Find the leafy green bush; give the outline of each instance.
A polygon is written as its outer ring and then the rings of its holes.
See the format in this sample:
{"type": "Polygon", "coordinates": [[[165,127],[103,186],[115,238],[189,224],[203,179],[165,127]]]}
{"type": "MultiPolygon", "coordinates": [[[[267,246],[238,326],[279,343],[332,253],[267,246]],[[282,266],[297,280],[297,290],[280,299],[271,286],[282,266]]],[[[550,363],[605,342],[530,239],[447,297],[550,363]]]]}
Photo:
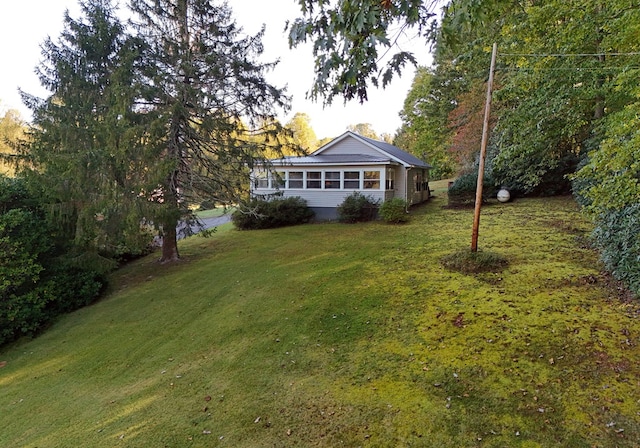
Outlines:
{"type": "Polygon", "coordinates": [[[636,203],[619,210],[610,210],[596,217],[596,225],[592,235],[596,246],[600,252],[601,258],[607,269],[617,279],[623,281],[636,296],[640,296],[640,204],[636,203]]]}
{"type": "Polygon", "coordinates": [[[480,251],[473,252],[469,249],[464,249],[445,256],[441,258],[441,262],[444,267],[449,270],[466,274],[474,274],[486,272],[500,272],[508,266],[508,260],[503,256],[497,253],[480,251]]]}
{"type": "Polygon", "coordinates": [[[587,196],[592,188],[597,185],[597,181],[591,176],[584,176],[586,170],[582,169],[590,163],[589,157],[585,155],[577,168],[577,173],[583,172],[580,174],[570,176],[573,196],[576,201],[582,208],[589,208],[593,202],[593,199],[587,196]]]}
{"type": "Polygon", "coordinates": [[[583,161],[575,175],[571,176],[574,195],[585,212],[594,219],[595,226],[593,235],[594,244],[599,250],[602,261],[615,278],[624,282],[635,295],[640,296],[640,163],[640,134],[637,129],[640,124],[640,101],[626,106],[623,110],[610,114],[606,119],[606,135],[598,147],[588,153],[588,157],[583,161]]]}
{"type": "Polygon", "coordinates": [[[370,221],[376,218],[380,204],[380,201],[369,195],[366,196],[358,192],[354,192],[354,193],[345,198],[345,200],[337,207],[338,219],[341,222],[350,223],[370,221]]]}
{"type": "MultiPolygon", "coordinates": [[[[464,174],[457,178],[448,190],[448,205],[453,207],[468,206],[474,206],[475,200],[478,176],[478,173],[475,171],[464,174]]],[[[496,196],[498,189],[495,184],[491,175],[487,172],[483,178],[483,201],[496,196]]]]}
{"type": "Polygon", "coordinates": [[[236,227],[242,230],[249,230],[273,228],[295,225],[306,223],[312,220],[315,214],[307,205],[306,201],[299,197],[290,197],[286,198],[275,198],[268,200],[255,198],[235,211],[232,215],[232,221],[236,227]]]}
{"type": "Polygon", "coordinates": [[[0,344],[13,340],[21,336],[34,334],[55,317],[61,313],[74,310],[91,302],[100,294],[106,282],[100,274],[86,267],[77,266],[69,262],[68,247],[58,241],[56,228],[47,221],[35,197],[27,192],[24,182],[18,179],[1,178],[0,186],[0,344]]]}
{"type": "Polygon", "coordinates": [[[101,274],[95,271],[81,268],[69,263],[64,263],[63,265],[57,266],[50,270],[49,280],[46,286],[47,291],[54,297],[48,308],[48,313],[53,316],[73,311],[90,304],[101,294],[107,282],[106,278],[101,274]]]}
{"type": "Polygon", "coordinates": [[[386,201],[380,206],[379,213],[381,217],[385,222],[390,223],[403,223],[408,221],[410,216],[407,211],[407,202],[400,198],[393,198],[393,199],[386,201]]]}

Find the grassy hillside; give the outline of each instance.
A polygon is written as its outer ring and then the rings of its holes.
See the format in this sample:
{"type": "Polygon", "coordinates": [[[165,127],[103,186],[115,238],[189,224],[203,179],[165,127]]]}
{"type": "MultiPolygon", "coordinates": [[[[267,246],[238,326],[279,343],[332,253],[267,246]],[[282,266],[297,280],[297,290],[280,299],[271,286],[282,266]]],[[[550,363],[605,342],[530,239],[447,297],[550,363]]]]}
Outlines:
{"type": "Polygon", "coordinates": [[[265,231],[241,232],[226,227],[209,239],[195,237],[182,242],[183,261],[162,267],[151,256],[117,272],[112,292],[98,303],[61,319],[38,339],[20,342],[0,351],[0,437],[0,447],[210,447],[214,446],[247,447],[421,446],[430,447],[633,447],[640,438],[640,362],[638,306],[621,300],[599,272],[598,257],[583,244],[588,227],[569,198],[530,199],[484,208],[480,231],[480,248],[506,255],[511,265],[502,272],[467,276],[444,270],[439,257],[470,245],[472,210],[446,210],[442,190],[434,201],[413,211],[411,223],[400,226],[373,223],[361,225],[319,224],[265,231]]]}

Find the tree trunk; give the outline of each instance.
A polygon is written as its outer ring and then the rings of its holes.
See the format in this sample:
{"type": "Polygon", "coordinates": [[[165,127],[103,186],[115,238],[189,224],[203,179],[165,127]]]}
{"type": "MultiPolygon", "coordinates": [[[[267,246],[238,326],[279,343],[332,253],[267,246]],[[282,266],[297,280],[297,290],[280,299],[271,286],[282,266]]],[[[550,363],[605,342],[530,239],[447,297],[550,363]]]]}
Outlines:
{"type": "MultiPolygon", "coordinates": [[[[179,258],[179,254],[177,246],[177,227],[181,216],[179,204],[178,183],[178,178],[179,174],[177,170],[173,170],[168,177],[166,187],[164,188],[165,214],[160,221],[162,223],[163,235],[162,256],[159,262],[163,263],[176,262],[179,258]]],[[[178,153],[174,148],[170,148],[170,153],[178,153]]]]}
{"type": "Polygon", "coordinates": [[[176,227],[177,223],[166,223],[163,226],[163,234],[162,255],[159,261],[163,263],[173,262],[179,260],[179,254],[177,244],[177,234],[176,227]]]}

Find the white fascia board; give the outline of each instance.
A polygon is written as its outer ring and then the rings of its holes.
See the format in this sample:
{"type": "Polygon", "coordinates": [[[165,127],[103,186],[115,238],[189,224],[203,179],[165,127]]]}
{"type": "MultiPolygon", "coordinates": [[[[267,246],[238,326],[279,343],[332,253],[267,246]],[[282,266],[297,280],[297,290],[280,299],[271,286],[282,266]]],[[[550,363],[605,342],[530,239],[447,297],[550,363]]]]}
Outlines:
{"type": "Polygon", "coordinates": [[[345,133],[328,143],[311,154],[309,155],[317,155],[329,148],[333,146],[337,143],[347,138],[347,137],[351,137],[370,148],[384,156],[388,157],[396,162],[401,165],[408,168],[415,165],[409,164],[389,153],[374,145],[367,141],[362,138],[357,134],[350,131],[346,131],[345,133]]]}

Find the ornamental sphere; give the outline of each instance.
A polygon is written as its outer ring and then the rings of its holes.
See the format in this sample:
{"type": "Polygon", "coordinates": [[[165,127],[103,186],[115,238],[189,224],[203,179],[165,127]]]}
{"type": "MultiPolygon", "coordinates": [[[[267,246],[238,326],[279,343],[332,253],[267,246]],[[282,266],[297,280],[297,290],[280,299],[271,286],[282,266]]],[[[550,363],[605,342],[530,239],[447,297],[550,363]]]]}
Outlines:
{"type": "Polygon", "coordinates": [[[499,202],[504,203],[508,202],[510,199],[510,195],[509,191],[503,188],[504,189],[499,190],[497,194],[497,198],[499,202]]]}

